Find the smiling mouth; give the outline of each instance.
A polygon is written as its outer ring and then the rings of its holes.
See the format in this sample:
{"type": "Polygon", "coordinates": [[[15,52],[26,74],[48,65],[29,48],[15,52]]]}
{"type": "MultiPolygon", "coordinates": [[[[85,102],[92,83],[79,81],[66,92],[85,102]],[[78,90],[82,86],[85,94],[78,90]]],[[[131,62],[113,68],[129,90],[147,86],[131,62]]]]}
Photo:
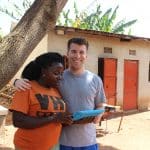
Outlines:
{"type": "Polygon", "coordinates": [[[77,63],[81,62],[78,60],[73,60],[73,62],[77,63]]]}

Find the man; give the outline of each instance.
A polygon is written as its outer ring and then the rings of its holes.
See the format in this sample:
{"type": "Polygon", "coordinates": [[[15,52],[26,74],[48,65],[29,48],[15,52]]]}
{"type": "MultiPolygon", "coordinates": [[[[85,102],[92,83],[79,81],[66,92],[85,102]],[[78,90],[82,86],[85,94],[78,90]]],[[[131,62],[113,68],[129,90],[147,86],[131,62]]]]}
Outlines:
{"type": "MultiPolygon", "coordinates": [[[[60,83],[60,92],[68,107],[69,112],[72,113],[83,110],[89,110],[98,109],[102,108],[105,101],[106,100],[102,82],[100,78],[95,74],[94,74],[87,70],[85,70],[84,64],[87,59],[88,43],[84,38],[73,38],[68,41],[68,48],[67,53],[69,64],[69,68],[63,72],[63,79],[60,83]]],[[[94,123],[99,123],[101,117],[100,115],[96,117],[92,123],[79,124],[75,124],[68,126],[63,127],[62,133],[60,139],[60,150],[70,150],[74,149],[74,150],[78,149],[91,150],[96,150],[98,149],[98,145],[96,143],[96,129],[94,123]]],[[[16,81],[15,84],[18,87],[25,88],[29,86],[27,82],[25,85],[23,80],[23,87],[21,81],[16,81]]]]}

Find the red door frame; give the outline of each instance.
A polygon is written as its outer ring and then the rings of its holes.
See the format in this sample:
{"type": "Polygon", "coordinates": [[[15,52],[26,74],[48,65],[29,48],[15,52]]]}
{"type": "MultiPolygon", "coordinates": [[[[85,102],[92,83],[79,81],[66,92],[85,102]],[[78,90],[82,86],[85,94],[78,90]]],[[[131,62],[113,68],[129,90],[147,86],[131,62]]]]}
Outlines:
{"type": "Polygon", "coordinates": [[[137,100],[138,102],[138,96],[137,98],[138,94],[138,68],[139,64],[138,60],[124,60],[124,84],[123,101],[123,110],[131,110],[138,109],[138,105],[137,100]]]}

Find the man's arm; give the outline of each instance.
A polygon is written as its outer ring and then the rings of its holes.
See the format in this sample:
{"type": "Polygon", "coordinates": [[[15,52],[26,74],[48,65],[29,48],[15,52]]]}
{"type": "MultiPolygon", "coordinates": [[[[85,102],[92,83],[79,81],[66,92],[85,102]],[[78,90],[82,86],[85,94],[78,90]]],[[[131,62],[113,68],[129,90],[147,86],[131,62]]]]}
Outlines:
{"type": "MultiPolygon", "coordinates": [[[[94,123],[96,124],[100,122],[102,117],[104,113],[103,113],[99,115],[94,118],[93,123],[94,123]]],[[[97,104],[95,109],[105,109],[105,107],[106,103],[101,103],[97,104]]]]}

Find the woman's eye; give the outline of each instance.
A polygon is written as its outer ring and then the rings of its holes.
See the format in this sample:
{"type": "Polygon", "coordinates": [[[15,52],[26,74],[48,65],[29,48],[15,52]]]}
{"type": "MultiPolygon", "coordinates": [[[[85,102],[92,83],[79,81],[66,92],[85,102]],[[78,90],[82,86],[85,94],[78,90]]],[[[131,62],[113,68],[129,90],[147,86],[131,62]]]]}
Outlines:
{"type": "Polygon", "coordinates": [[[61,76],[62,74],[58,72],[54,72],[54,75],[57,76],[61,76]]]}
{"type": "Polygon", "coordinates": [[[54,75],[59,75],[59,73],[55,72],[54,71],[54,75]]]}

